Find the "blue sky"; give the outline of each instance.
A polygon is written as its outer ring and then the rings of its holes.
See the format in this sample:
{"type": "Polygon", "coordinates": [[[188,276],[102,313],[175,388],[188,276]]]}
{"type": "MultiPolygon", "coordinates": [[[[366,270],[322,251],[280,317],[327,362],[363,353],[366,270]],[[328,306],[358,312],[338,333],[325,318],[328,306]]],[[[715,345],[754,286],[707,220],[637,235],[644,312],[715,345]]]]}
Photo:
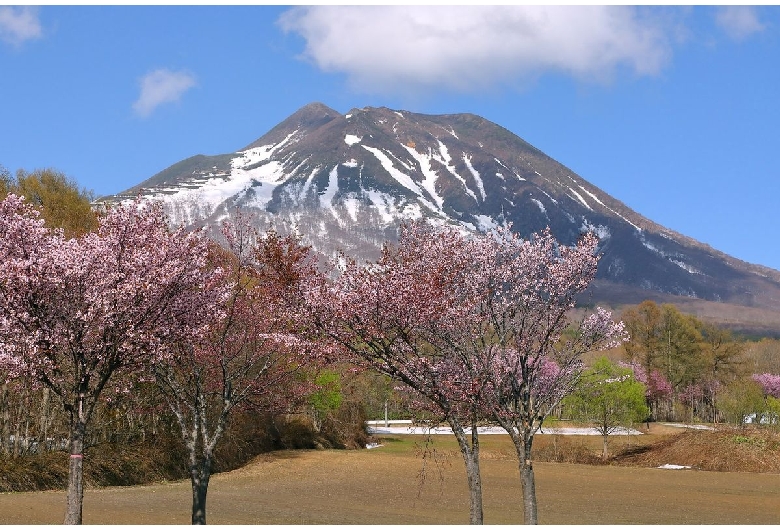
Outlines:
{"type": "Polygon", "coordinates": [[[0,7],[0,164],[11,170],[53,167],[99,195],[119,192],[192,155],[229,153],[243,148],[305,104],[318,101],[344,113],[355,107],[379,106],[430,114],[472,112],[502,125],[646,217],[743,260],[780,269],[780,207],[780,7],[665,6],[433,8],[341,6],[288,7],[280,6],[52,6],[0,7]]]}

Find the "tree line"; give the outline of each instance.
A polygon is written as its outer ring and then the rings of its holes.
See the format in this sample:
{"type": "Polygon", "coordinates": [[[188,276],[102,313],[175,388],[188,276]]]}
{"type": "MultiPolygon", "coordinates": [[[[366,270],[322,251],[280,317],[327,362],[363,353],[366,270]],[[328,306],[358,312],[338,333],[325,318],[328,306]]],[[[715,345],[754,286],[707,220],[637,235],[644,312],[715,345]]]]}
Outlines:
{"type": "Polygon", "coordinates": [[[238,410],[273,416],[307,409],[316,424],[342,404],[341,374],[363,371],[353,387],[377,404],[401,396],[405,409],[451,425],[465,463],[470,499],[470,523],[483,522],[478,426],[488,421],[504,428],[515,445],[526,524],[538,522],[532,443],[548,415],[572,415],[598,423],[605,438],[622,422],[660,419],[720,421],[737,384],[755,385],[766,404],[767,388],[780,387],[769,373],[745,379],[744,346],[727,332],[650,301],[624,312],[622,322],[600,307],[572,319],[575,298],[589,287],[599,265],[598,239],[588,232],[571,248],[558,243],[548,230],[523,239],[506,228],[471,236],[454,228],[415,221],[401,226],[397,244],[386,244],[378,261],[364,264],[345,258],[326,264],[296,237],[259,232],[241,215],[223,225],[221,245],[199,232],[170,227],[160,205],[136,201],[96,212],[86,206],[94,198],[57,171],[2,173],[0,213],[0,364],[5,373],[1,398],[3,451],[65,450],[70,461],[65,522],[80,523],[83,498],[83,462],[94,437],[145,436],[159,428],[159,417],[172,418],[187,455],[187,470],[192,486],[192,523],[205,523],[207,491],[216,449],[238,410]],[[593,351],[622,351],[623,367],[604,359],[586,367],[583,359],[593,351]]]}

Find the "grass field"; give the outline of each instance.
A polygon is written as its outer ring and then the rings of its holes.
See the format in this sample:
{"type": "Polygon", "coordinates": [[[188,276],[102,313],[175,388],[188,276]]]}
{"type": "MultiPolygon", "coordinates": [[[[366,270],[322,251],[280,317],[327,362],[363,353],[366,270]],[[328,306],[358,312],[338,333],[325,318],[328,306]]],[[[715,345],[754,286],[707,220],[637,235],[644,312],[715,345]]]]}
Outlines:
{"type": "MultiPolygon", "coordinates": [[[[398,436],[379,439],[383,446],[370,450],[281,451],[260,456],[242,469],[213,476],[209,492],[207,521],[212,524],[466,524],[468,520],[468,501],[463,463],[453,438],[439,435],[423,460],[424,436],[398,436]],[[426,477],[420,480],[424,464],[426,477]]],[[[540,523],[547,524],[780,524],[780,474],[670,470],[612,465],[592,465],[539,462],[535,463],[540,523]]],[[[189,524],[190,487],[187,481],[134,487],[86,490],[84,505],[85,524],[189,524]]],[[[493,435],[481,437],[485,522],[489,524],[517,524],[522,522],[519,481],[512,445],[506,436],[493,435]]],[[[60,524],[64,511],[64,491],[0,494],[0,522],[7,524],[60,524]]],[[[601,444],[597,436],[567,437],[567,443],[598,450],[601,444]]],[[[647,437],[615,438],[616,449],[623,444],[648,444],[662,435],[651,435],[647,437]]],[[[549,451],[554,437],[538,436],[538,448],[549,451]]]]}

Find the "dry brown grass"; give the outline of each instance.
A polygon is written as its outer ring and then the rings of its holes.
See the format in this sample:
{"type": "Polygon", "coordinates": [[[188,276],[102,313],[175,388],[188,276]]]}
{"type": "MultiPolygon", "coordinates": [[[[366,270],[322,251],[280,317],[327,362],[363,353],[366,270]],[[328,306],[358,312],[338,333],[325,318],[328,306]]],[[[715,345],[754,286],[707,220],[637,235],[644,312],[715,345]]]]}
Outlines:
{"type": "Polygon", "coordinates": [[[689,430],[675,436],[666,437],[657,442],[646,447],[638,447],[634,451],[628,450],[614,460],[617,464],[631,466],[656,467],[666,464],[686,465],[698,470],[761,473],[780,473],[780,433],[766,429],[742,429],[723,427],[714,432],[710,431],[689,430]]]}
{"type": "MultiPolygon", "coordinates": [[[[467,524],[468,502],[464,467],[453,438],[437,436],[424,461],[425,439],[419,435],[382,438],[383,447],[367,451],[312,450],[282,451],[262,455],[241,469],[213,476],[209,494],[208,522],[219,524],[467,524]],[[424,462],[427,477],[420,480],[424,462]]],[[[675,471],[629,466],[619,458],[608,465],[539,462],[535,464],[541,524],[775,524],[780,522],[780,480],[777,474],[688,470],[675,471]]],[[[187,481],[134,487],[91,489],[85,494],[84,521],[90,524],[187,524],[189,520],[190,487],[187,481]]],[[[486,524],[514,524],[522,522],[519,479],[513,448],[506,435],[483,436],[481,446],[486,524]]],[[[64,492],[0,494],[0,523],[52,524],[61,522],[64,505],[64,492]]],[[[704,451],[730,451],[752,442],[727,441],[728,435],[693,432],[681,435],[676,443],[668,435],[656,432],[649,435],[614,438],[614,449],[654,446],[643,455],[658,453],[661,463],[686,463],[661,461],[669,457],[682,458],[684,453],[662,453],[677,444],[692,445],[691,455],[704,451]]],[[[599,436],[556,437],[544,435],[534,441],[539,454],[557,450],[559,455],[579,453],[597,455],[600,449],[599,436]]],[[[777,461],[779,452],[768,442],[757,442],[748,450],[777,461]]],[[[633,465],[656,465],[649,460],[633,465]]]]}

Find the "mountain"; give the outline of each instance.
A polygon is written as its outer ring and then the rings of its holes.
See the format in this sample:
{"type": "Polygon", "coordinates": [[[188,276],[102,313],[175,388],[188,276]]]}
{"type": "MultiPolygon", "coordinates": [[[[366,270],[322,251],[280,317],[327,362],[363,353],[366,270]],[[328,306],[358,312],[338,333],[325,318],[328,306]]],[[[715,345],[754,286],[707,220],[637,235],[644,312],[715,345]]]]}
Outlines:
{"type": "Polygon", "coordinates": [[[600,250],[603,254],[593,296],[617,303],[635,303],[644,299],[713,301],[773,311],[780,307],[780,271],[745,263],[645,218],[506,129],[473,114],[426,115],[381,108],[354,109],[345,115],[318,103],[306,105],[263,136],[237,152],[213,156],[198,155],[179,162],[138,185],[106,200],[124,200],[138,195],[163,201],[173,222],[214,227],[238,209],[255,213],[262,228],[272,223],[280,232],[296,229],[315,249],[331,257],[341,250],[362,259],[376,258],[382,242],[395,239],[400,220],[422,216],[473,230],[484,230],[506,223],[525,236],[549,226],[559,241],[571,245],[584,230],[594,230],[601,240],[600,250]]]}

